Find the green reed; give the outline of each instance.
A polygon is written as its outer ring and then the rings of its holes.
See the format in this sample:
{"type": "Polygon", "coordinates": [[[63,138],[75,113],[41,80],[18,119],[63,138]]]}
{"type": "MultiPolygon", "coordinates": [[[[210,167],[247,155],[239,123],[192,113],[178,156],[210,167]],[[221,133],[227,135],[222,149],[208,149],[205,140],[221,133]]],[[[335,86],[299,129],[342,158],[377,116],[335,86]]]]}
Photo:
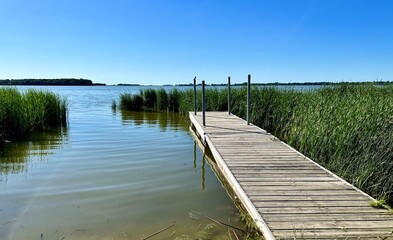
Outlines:
{"type": "Polygon", "coordinates": [[[170,91],[168,95],[168,111],[173,112],[179,112],[179,107],[181,99],[182,99],[183,93],[177,90],[178,89],[174,89],[170,91]]]}
{"type": "Polygon", "coordinates": [[[67,121],[67,108],[68,110],[67,100],[53,93],[31,89],[23,93],[14,88],[0,88],[0,144],[7,140],[12,140],[20,138],[30,134],[30,133],[42,131],[47,128],[52,128],[66,125],[67,121]]]}
{"type": "MultiPolygon", "coordinates": [[[[278,90],[274,88],[261,88],[253,87],[251,95],[251,122],[269,132],[356,186],[378,199],[385,199],[389,204],[393,204],[393,86],[378,87],[371,85],[358,85],[344,84],[342,85],[326,87],[318,90],[303,92],[291,90],[278,90]]],[[[193,90],[179,91],[175,89],[167,94],[167,99],[162,92],[157,105],[160,111],[171,111],[185,113],[193,110],[193,90]],[[167,107],[163,106],[166,101],[167,107]]],[[[206,89],[206,111],[227,111],[227,89],[206,89]]],[[[232,97],[231,102],[232,113],[242,118],[246,118],[246,88],[233,88],[231,92],[232,97]]],[[[197,110],[201,112],[201,92],[197,92],[197,110]]],[[[139,108],[141,110],[149,110],[147,106],[139,108]]],[[[157,90],[161,92],[166,90],[157,90]]]]}
{"type": "Polygon", "coordinates": [[[144,107],[144,103],[142,94],[133,94],[125,93],[120,95],[120,104],[119,102],[120,109],[124,110],[141,111],[142,111],[144,107]]]}
{"type": "Polygon", "coordinates": [[[141,93],[143,96],[144,104],[143,102],[144,107],[148,110],[154,111],[156,110],[157,100],[157,91],[156,91],[153,89],[147,89],[141,93]]]}
{"type": "Polygon", "coordinates": [[[167,111],[168,109],[168,95],[164,88],[159,90],[157,90],[157,104],[156,104],[158,112],[159,111],[167,111]]]}

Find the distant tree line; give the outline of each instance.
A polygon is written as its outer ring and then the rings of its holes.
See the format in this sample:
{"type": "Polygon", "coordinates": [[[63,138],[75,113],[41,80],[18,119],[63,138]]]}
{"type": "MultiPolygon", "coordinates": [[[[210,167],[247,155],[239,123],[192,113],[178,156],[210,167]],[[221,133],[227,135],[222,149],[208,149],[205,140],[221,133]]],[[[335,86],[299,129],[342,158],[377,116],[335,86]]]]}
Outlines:
{"type": "Polygon", "coordinates": [[[142,86],[139,84],[130,84],[121,83],[117,84],[117,86],[142,86]]]}
{"type": "MultiPolygon", "coordinates": [[[[378,85],[386,85],[393,84],[393,81],[369,81],[365,82],[295,82],[283,83],[279,82],[267,83],[252,83],[252,85],[261,86],[283,86],[304,85],[315,85],[319,86],[340,85],[346,85],[344,84],[353,85],[365,85],[369,84],[378,85]]],[[[242,83],[238,83],[232,84],[235,86],[242,86],[247,85],[247,81],[242,83]]],[[[226,86],[227,84],[228,83],[225,83],[221,84],[209,84],[212,86],[226,86]]]]}
{"type": "MultiPolygon", "coordinates": [[[[344,82],[292,82],[284,83],[280,82],[262,83],[256,83],[252,82],[252,85],[257,86],[285,86],[312,85],[322,86],[337,85],[343,85],[347,84],[352,85],[365,85],[369,84],[376,85],[389,85],[393,84],[393,81],[377,81],[355,82],[346,82],[342,81],[344,82]]],[[[180,86],[178,87],[187,86],[193,86],[193,83],[190,83],[186,84],[164,85],[165,86],[180,86]]],[[[207,86],[227,86],[227,83],[220,83],[216,84],[214,83],[210,84],[206,83],[207,86]]],[[[231,85],[235,86],[246,86],[248,82],[245,82],[241,83],[235,83],[231,85]]],[[[196,85],[201,86],[201,82],[196,85]]]]}
{"type": "Polygon", "coordinates": [[[86,85],[98,85],[93,83],[91,80],[85,79],[65,78],[61,78],[59,79],[8,79],[0,80],[0,85],[71,85],[75,86],[86,85]]]}

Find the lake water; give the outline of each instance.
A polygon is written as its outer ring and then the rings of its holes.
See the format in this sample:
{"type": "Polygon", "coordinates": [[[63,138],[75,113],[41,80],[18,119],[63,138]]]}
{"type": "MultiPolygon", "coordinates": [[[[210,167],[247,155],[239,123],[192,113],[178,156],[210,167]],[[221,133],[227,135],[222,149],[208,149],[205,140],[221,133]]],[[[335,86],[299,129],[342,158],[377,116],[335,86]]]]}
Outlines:
{"type": "MultiPolygon", "coordinates": [[[[204,158],[203,154],[197,146],[189,130],[189,121],[187,116],[164,113],[143,113],[112,111],[111,104],[122,92],[138,92],[140,87],[122,86],[97,86],[93,87],[33,87],[52,91],[68,98],[69,104],[69,125],[67,129],[49,131],[43,134],[35,134],[29,141],[6,144],[6,148],[0,151],[0,240],[41,239],[141,239],[155,233],[161,229],[172,226],[163,232],[149,239],[174,239],[183,235],[193,236],[205,228],[211,226],[212,221],[194,212],[196,211],[218,220],[243,228],[242,224],[238,219],[238,212],[227,193],[204,158]]],[[[228,233],[228,229],[217,224],[209,233],[212,240],[228,233]]],[[[23,91],[32,87],[17,87],[23,91]]]]}

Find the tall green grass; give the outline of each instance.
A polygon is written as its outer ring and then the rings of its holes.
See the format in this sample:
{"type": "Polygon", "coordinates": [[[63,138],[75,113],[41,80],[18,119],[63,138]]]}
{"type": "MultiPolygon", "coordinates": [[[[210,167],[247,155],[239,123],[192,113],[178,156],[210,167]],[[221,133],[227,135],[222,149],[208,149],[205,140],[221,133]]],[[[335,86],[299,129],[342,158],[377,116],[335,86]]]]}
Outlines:
{"type": "MultiPolygon", "coordinates": [[[[263,128],[306,155],[374,197],[379,199],[384,198],[391,206],[393,202],[393,85],[381,87],[370,85],[358,85],[344,84],[338,86],[328,87],[313,91],[302,92],[290,90],[279,90],[272,88],[252,88],[251,99],[251,122],[263,128]]],[[[186,113],[193,110],[193,90],[181,91],[173,90],[167,94],[168,98],[163,97],[157,98],[160,111],[171,111],[186,113]],[[168,100],[168,107],[161,106],[168,100]]],[[[227,111],[227,90],[207,89],[206,94],[206,111],[227,111]]],[[[233,88],[231,92],[232,97],[231,102],[232,113],[244,118],[246,117],[246,88],[233,88]]],[[[198,90],[197,99],[198,112],[201,110],[201,94],[198,90]]],[[[141,106],[140,111],[148,108],[141,106]]]]}
{"type": "Polygon", "coordinates": [[[160,111],[179,112],[180,108],[179,108],[181,100],[182,100],[185,93],[174,89],[168,92],[163,89],[158,90],[152,89],[145,89],[147,90],[142,90],[137,94],[124,93],[120,95],[120,100],[119,105],[121,110],[142,111],[160,111]]]}
{"type": "Polygon", "coordinates": [[[47,128],[51,128],[61,126],[65,126],[67,122],[67,100],[53,93],[31,89],[24,93],[19,92],[16,88],[0,88],[0,144],[7,140],[12,140],[20,138],[37,131],[41,131],[47,128]]]}

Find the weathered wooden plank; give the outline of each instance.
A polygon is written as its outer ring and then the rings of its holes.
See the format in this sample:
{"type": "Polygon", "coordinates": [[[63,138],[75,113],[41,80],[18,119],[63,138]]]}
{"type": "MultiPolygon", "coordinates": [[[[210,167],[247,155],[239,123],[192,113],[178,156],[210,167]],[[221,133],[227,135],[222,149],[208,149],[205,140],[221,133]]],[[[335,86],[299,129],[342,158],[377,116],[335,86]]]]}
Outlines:
{"type": "Polygon", "coordinates": [[[351,206],[341,207],[342,206],[335,207],[331,207],[327,208],[321,207],[319,208],[307,206],[302,207],[300,206],[295,206],[289,207],[283,206],[280,208],[274,208],[261,206],[256,208],[262,214],[266,213],[273,214],[298,214],[299,216],[303,214],[314,214],[318,213],[323,214],[338,214],[369,213],[379,213],[386,214],[386,210],[379,209],[375,209],[368,207],[355,206],[351,206]]]}
{"type": "MultiPolygon", "coordinates": [[[[269,172],[268,170],[254,171],[251,170],[246,172],[247,171],[232,169],[231,170],[236,177],[239,178],[239,181],[248,181],[252,182],[257,181],[260,179],[278,178],[287,181],[291,180],[292,181],[316,181],[337,182],[338,178],[331,178],[328,174],[321,172],[300,172],[296,172],[296,170],[272,170],[269,172]]],[[[349,185],[346,183],[340,183],[344,185],[349,185]]],[[[267,181],[266,179],[262,181],[267,181]]]]}
{"type": "Polygon", "coordinates": [[[318,171],[321,169],[312,165],[304,163],[305,164],[297,164],[293,162],[291,163],[283,163],[283,164],[276,161],[271,161],[269,162],[244,163],[240,162],[233,162],[226,164],[232,169],[236,169],[243,170],[241,169],[247,170],[251,169],[253,170],[257,170],[270,169],[268,170],[277,169],[281,169],[308,170],[313,170],[318,171]]]}
{"type": "Polygon", "coordinates": [[[278,150],[277,149],[275,153],[273,150],[275,149],[269,149],[269,151],[265,150],[266,149],[261,149],[249,151],[240,151],[234,147],[235,148],[229,149],[225,149],[217,148],[220,152],[221,154],[231,156],[239,156],[239,155],[259,158],[259,155],[266,156],[277,156],[275,155],[282,157],[293,158],[304,157],[303,155],[295,153],[292,153],[288,151],[278,150]]]}
{"type": "MultiPolygon", "coordinates": [[[[220,144],[214,145],[220,150],[250,150],[248,151],[254,150],[258,150],[271,151],[269,152],[275,151],[279,151],[297,154],[294,150],[286,148],[282,145],[275,144],[273,145],[269,144],[265,144],[265,141],[259,143],[255,142],[244,144],[240,144],[236,142],[225,141],[229,143],[222,145],[218,145],[220,144]],[[260,146],[262,145],[263,147],[260,146]]],[[[215,142],[215,139],[211,141],[215,142]]]]}
{"type": "MultiPolygon", "coordinates": [[[[251,190],[247,191],[248,195],[275,196],[328,196],[336,196],[352,194],[357,194],[353,191],[354,190],[349,188],[347,189],[326,189],[322,191],[308,190],[301,190],[291,191],[275,189],[267,190],[262,191],[258,189],[256,190],[251,190]]],[[[371,197],[370,200],[371,202],[371,197]]]]}
{"type": "Polygon", "coordinates": [[[295,192],[304,191],[302,192],[309,191],[327,191],[325,190],[334,191],[337,189],[327,186],[295,186],[268,186],[264,187],[256,186],[243,186],[242,184],[243,189],[247,191],[245,192],[254,191],[280,191],[295,192]]]}
{"type": "MultiPolygon", "coordinates": [[[[312,177],[304,178],[306,177],[300,178],[287,178],[282,180],[278,177],[263,177],[259,178],[236,178],[241,184],[244,188],[248,188],[251,192],[255,187],[255,189],[269,191],[268,186],[287,186],[298,190],[299,187],[309,189],[319,188],[318,189],[322,188],[326,190],[340,190],[344,189],[351,190],[351,187],[333,180],[326,180],[320,177],[316,178],[310,178],[312,177]]],[[[276,188],[275,191],[280,191],[280,188],[276,188]]]]}
{"type": "Polygon", "coordinates": [[[280,169],[276,170],[263,168],[251,168],[247,169],[237,168],[231,168],[231,171],[236,174],[242,174],[242,175],[246,174],[252,176],[254,176],[258,174],[270,174],[289,175],[294,174],[299,175],[303,175],[307,176],[314,175],[319,175],[324,174],[322,175],[328,176],[328,174],[327,174],[320,169],[310,169],[304,170],[298,169],[292,170],[284,169],[280,169]]]}
{"type": "Polygon", "coordinates": [[[348,230],[343,229],[342,231],[334,231],[333,229],[330,231],[325,229],[321,230],[316,229],[311,231],[305,229],[301,229],[281,230],[272,231],[275,236],[280,240],[285,239],[297,239],[301,240],[306,239],[333,239],[331,240],[340,239],[360,239],[358,238],[367,239],[393,239],[391,232],[389,233],[390,228],[384,229],[374,229],[370,228],[366,230],[362,229],[358,230],[354,229],[348,230]]]}
{"type": "Polygon", "coordinates": [[[347,230],[345,231],[352,230],[362,230],[366,231],[371,228],[375,230],[380,229],[391,229],[393,232],[393,227],[390,222],[384,221],[372,221],[368,220],[362,221],[331,221],[329,222],[325,221],[321,222],[317,220],[315,221],[305,221],[307,222],[293,221],[287,222],[284,218],[282,222],[269,222],[269,227],[273,230],[283,230],[300,229],[304,230],[306,229],[315,230],[320,229],[318,230],[326,229],[331,231],[334,230],[347,230]]]}
{"type": "MultiPolygon", "coordinates": [[[[265,173],[267,174],[255,174],[251,176],[249,175],[251,174],[237,174],[235,175],[238,180],[243,183],[244,182],[269,182],[278,181],[299,182],[316,182],[314,183],[321,182],[335,182],[337,181],[326,176],[327,175],[319,174],[308,175],[302,174],[289,174],[285,175],[271,174],[265,173]]],[[[343,183],[336,183],[338,184],[334,184],[334,186],[349,186],[343,183]]]]}
{"type": "Polygon", "coordinates": [[[254,199],[251,196],[251,200],[258,209],[258,207],[271,208],[281,208],[286,207],[284,208],[297,207],[309,207],[319,211],[321,209],[319,208],[324,208],[328,209],[336,207],[362,207],[367,208],[368,206],[370,211],[374,210],[369,206],[368,202],[356,200],[358,201],[343,200],[339,201],[323,200],[311,200],[295,201],[285,200],[269,201],[265,201],[254,199]]]}
{"type": "Polygon", "coordinates": [[[371,213],[367,214],[360,213],[334,214],[323,214],[319,213],[313,214],[290,214],[286,213],[284,214],[264,214],[264,218],[270,223],[287,221],[291,222],[295,221],[304,222],[318,221],[322,222],[327,221],[327,222],[336,221],[362,221],[360,222],[367,221],[385,221],[391,219],[391,216],[388,214],[375,214],[371,213]]]}
{"type": "Polygon", "coordinates": [[[327,240],[325,239],[334,240],[382,240],[380,239],[387,240],[392,240],[393,238],[387,235],[382,235],[378,236],[373,236],[361,237],[363,236],[357,237],[346,236],[344,237],[338,237],[336,236],[332,238],[333,237],[315,236],[306,236],[308,237],[302,236],[304,237],[299,238],[299,235],[297,238],[292,236],[288,238],[280,237],[277,239],[282,240],[292,240],[296,239],[307,240],[327,240]]]}
{"type": "Polygon", "coordinates": [[[250,162],[251,163],[269,163],[267,162],[276,163],[294,163],[298,162],[301,164],[307,164],[311,166],[316,166],[315,164],[311,164],[308,160],[301,156],[290,156],[270,155],[266,155],[258,154],[254,155],[236,154],[225,154],[221,153],[221,156],[226,159],[225,161],[229,163],[233,162],[246,163],[250,162]]]}
{"type": "Polygon", "coordinates": [[[248,152],[228,151],[220,151],[220,152],[222,156],[235,157],[240,157],[257,158],[257,159],[260,157],[275,157],[290,158],[294,158],[302,156],[300,155],[289,153],[273,153],[254,151],[256,152],[248,152]]]}
{"type": "Polygon", "coordinates": [[[227,162],[228,167],[237,166],[248,166],[251,168],[255,165],[265,165],[270,167],[275,166],[279,167],[282,166],[299,166],[299,167],[303,166],[307,167],[310,166],[314,167],[307,162],[302,160],[303,159],[273,159],[269,158],[251,159],[247,159],[233,158],[229,159],[225,158],[227,159],[226,164],[227,162]],[[298,161],[299,165],[295,163],[298,161]]]}
{"type": "Polygon", "coordinates": [[[278,165],[276,170],[263,168],[254,168],[256,169],[251,168],[247,169],[235,168],[231,168],[231,171],[235,173],[233,174],[245,175],[245,176],[249,175],[250,177],[254,177],[258,175],[270,174],[271,175],[277,175],[280,177],[289,177],[295,175],[299,175],[307,177],[309,176],[311,177],[315,177],[315,175],[318,175],[327,177],[331,179],[334,179],[327,173],[318,169],[307,169],[303,170],[299,169],[290,170],[283,168],[280,169],[278,165]]]}
{"type": "Polygon", "coordinates": [[[357,194],[345,195],[318,195],[314,196],[310,195],[299,195],[295,196],[281,195],[266,195],[260,196],[262,195],[256,195],[248,194],[250,198],[251,199],[255,201],[300,201],[316,201],[320,200],[337,201],[344,201],[342,200],[351,201],[358,201],[367,202],[371,200],[367,197],[362,195],[357,194]]]}

